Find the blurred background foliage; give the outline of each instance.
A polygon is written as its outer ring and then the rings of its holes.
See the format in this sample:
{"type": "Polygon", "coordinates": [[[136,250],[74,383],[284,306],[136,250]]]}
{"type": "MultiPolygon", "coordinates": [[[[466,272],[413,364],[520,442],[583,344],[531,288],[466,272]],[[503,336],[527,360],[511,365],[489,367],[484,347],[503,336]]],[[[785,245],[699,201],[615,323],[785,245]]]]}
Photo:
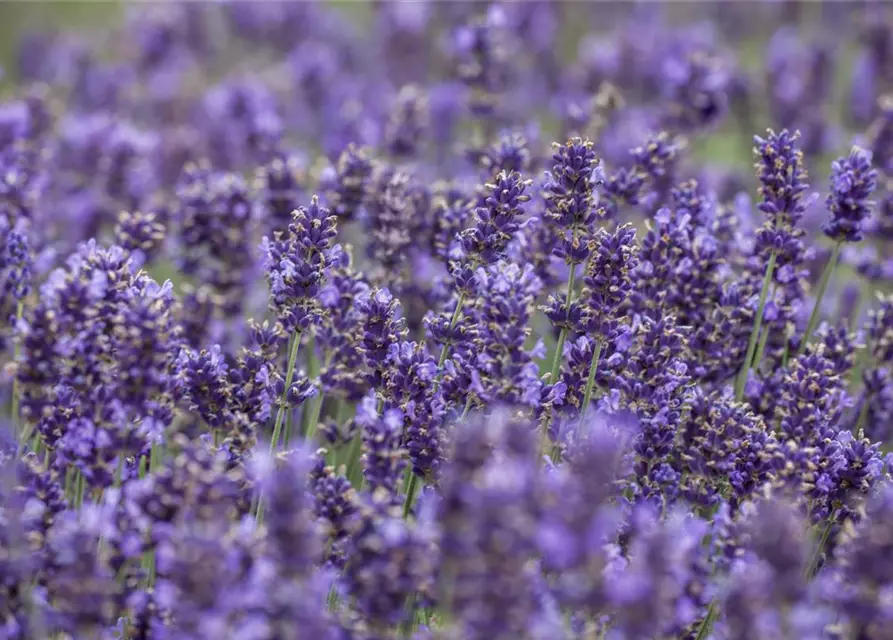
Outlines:
{"type": "MultiPolygon", "coordinates": [[[[157,3],[127,2],[112,0],[90,2],[25,0],[0,2],[0,64],[4,70],[0,90],[5,95],[15,83],[15,54],[22,37],[36,31],[74,30],[93,39],[116,38],[115,27],[157,3]]],[[[618,16],[633,4],[658,5],[665,18],[682,24],[710,21],[729,33],[739,66],[758,78],[763,69],[767,43],[779,25],[766,23],[763,33],[749,30],[746,39],[733,37],[735,17],[757,5],[771,3],[782,4],[799,29],[812,33],[822,28],[823,14],[836,11],[835,5],[852,5],[851,1],[841,2],[761,0],[673,1],[658,0],[642,3],[617,0],[595,2],[604,10],[605,20],[595,28],[607,32],[616,26],[618,16]]],[[[695,158],[716,161],[741,167],[750,165],[750,139],[727,118],[727,126],[714,134],[690,141],[695,158]]],[[[574,58],[581,38],[591,32],[592,21],[583,18],[583,12],[593,12],[588,2],[559,1],[563,22],[562,31],[563,57],[568,60],[574,58]]],[[[843,119],[849,75],[858,42],[839,42],[835,64],[834,102],[839,121],[843,119]]],[[[374,0],[336,0],[328,2],[359,22],[368,21],[374,10],[374,0]]],[[[765,113],[759,113],[760,105],[755,103],[753,118],[757,132],[772,125],[765,113]]],[[[844,151],[849,142],[848,136],[841,136],[844,148],[831,150],[824,165],[844,151]]]]}

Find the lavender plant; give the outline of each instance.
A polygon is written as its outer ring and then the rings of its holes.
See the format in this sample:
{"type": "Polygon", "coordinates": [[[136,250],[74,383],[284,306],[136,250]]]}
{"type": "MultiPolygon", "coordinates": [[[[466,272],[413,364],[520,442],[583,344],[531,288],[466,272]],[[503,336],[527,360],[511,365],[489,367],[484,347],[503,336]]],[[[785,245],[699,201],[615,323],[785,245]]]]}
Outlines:
{"type": "Polygon", "coordinates": [[[893,15],[876,3],[820,3],[799,15],[800,3],[699,4],[381,2],[364,5],[232,2],[130,6],[97,37],[75,24],[23,35],[8,66],[0,121],[0,638],[476,640],[800,639],[882,640],[890,637],[893,408],[893,98],[893,15]],[[852,59],[845,114],[837,84],[852,59]],[[740,170],[748,155],[740,140],[753,141],[756,171],[740,170]],[[747,57],[765,43],[764,72],[747,57]]]}

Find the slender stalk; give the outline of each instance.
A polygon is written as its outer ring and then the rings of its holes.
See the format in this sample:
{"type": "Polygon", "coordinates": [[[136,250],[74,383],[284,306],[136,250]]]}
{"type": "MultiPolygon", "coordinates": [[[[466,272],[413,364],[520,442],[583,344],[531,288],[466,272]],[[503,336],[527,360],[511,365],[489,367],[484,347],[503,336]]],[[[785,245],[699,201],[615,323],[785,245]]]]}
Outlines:
{"type": "Polygon", "coordinates": [[[401,622],[399,632],[401,637],[408,639],[412,637],[416,626],[415,616],[416,594],[414,592],[407,597],[403,610],[404,620],[401,622]]]}
{"type": "Polygon", "coordinates": [[[406,496],[403,507],[403,518],[407,519],[412,510],[413,505],[418,488],[418,476],[410,469],[409,477],[405,491],[406,496]]]}
{"type": "Polygon", "coordinates": [[[760,362],[765,351],[765,347],[768,340],[769,334],[770,332],[768,327],[765,327],[761,332],[758,344],[754,358],[754,363],[752,363],[752,366],[756,367],[756,363],[760,362]]]}
{"type": "Polygon", "coordinates": [[[735,399],[739,401],[743,399],[747,376],[753,360],[758,338],[760,334],[765,306],[775,267],[777,257],[774,251],[770,255],[769,261],[767,265],[757,308],[745,358],[737,380],[735,392],[735,399]]]}
{"type": "Polygon", "coordinates": [[[85,488],[85,479],[82,473],[78,470],[75,477],[75,498],[74,503],[76,509],[80,509],[83,503],[85,488]]]}
{"type": "MultiPolygon", "coordinates": [[[[325,397],[320,380],[320,387],[318,395],[313,398],[313,402],[311,410],[309,414],[307,425],[304,437],[308,441],[312,441],[319,422],[321,411],[325,397]]],[[[330,352],[326,354],[324,362],[324,369],[328,369],[331,364],[334,354],[330,352]]],[[[318,377],[322,372],[317,372],[318,377]]]]}
{"type": "Polygon", "coordinates": [[[472,402],[470,395],[467,399],[462,412],[459,418],[459,422],[463,422],[467,416],[470,411],[472,402]]]}
{"type": "Polygon", "coordinates": [[[115,488],[119,488],[122,484],[123,473],[123,469],[125,465],[125,457],[123,453],[118,456],[118,457],[115,475],[114,486],[115,488]]]}
{"type": "Polygon", "coordinates": [[[868,415],[869,402],[869,398],[866,391],[862,404],[854,429],[854,434],[859,434],[863,428],[868,415]]]}
{"type": "Polygon", "coordinates": [[[308,442],[313,440],[319,421],[324,399],[324,395],[321,390],[320,390],[313,402],[309,413],[305,438],[308,442]]]}
{"type": "Polygon", "coordinates": [[[591,399],[595,381],[596,373],[600,358],[602,349],[602,344],[601,340],[596,340],[595,347],[590,367],[587,381],[585,389],[583,403],[581,409],[581,418],[586,416],[591,399]]]}
{"type": "Polygon", "coordinates": [[[64,494],[69,501],[73,504],[75,487],[74,483],[75,477],[75,470],[72,466],[68,466],[65,473],[64,488],[64,494]]]}
{"type": "Polygon", "coordinates": [[[21,455],[26,446],[30,445],[32,451],[39,455],[40,451],[39,446],[41,442],[38,434],[34,432],[34,423],[26,423],[23,426],[17,448],[18,455],[21,455]]]}
{"type": "Polygon", "coordinates": [[[342,397],[337,399],[335,413],[335,419],[339,427],[344,425],[344,423],[349,419],[349,407],[346,401],[342,397]]]}
{"type": "MultiPolygon", "coordinates": [[[[465,300],[465,293],[461,292],[457,300],[456,307],[452,316],[449,327],[450,331],[454,328],[460,316],[465,300]]],[[[449,343],[445,343],[441,351],[438,363],[438,369],[442,368],[449,354],[451,345],[449,343]]]]}
{"type": "Polygon", "coordinates": [[[860,286],[857,298],[849,323],[849,330],[854,331],[857,327],[861,311],[867,297],[869,297],[869,290],[871,287],[871,282],[863,281],[860,286]]]}
{"type": "MultiPolygon", "coordinates": [[[[347,442],[334,447],[330,453],[332,466],[338,471],[345,461],[344,459],[351,442],[347,442]]],[[[346,402],[341,398],[336,399],[335,416],[336,425],[340,428],[345,422],[347,415],[347,407],[346,402]]]]}
{"type": "MultiPolygon", "coordinates": [[[[320,374],[320,361],[316,354],[316,344],[315,337],[311,336],[308,346],[307,364],[308,370],[308,376],[311,381],[315,381],[320,374]]],[[[320,394],[316,394],[306,406],[302,412],[300,434],[306,434],[310,431],[313,421],[314,405],[317,399],[320,394]]],[[[290,428],[292,423],[289,420],[286,424],[284,436],[284,447],[288,448],[291,438],[290,428]]],[[[316,419],[318,421],[318,413],[316,419]]],[[[315,425],[311,428],[315,429],[315,425]]]]}
{"type": "Polygon", "coordinates": [[[300,343],[301,333],[297,332],[294,337],[290,350],[286,373],[285,384],[281,398],[274,425],[273,435],[270,444],[270,453],[272,454],[278,447],[281,432],[287,404],[287,394],[293,380],[294,374],[300,343]]]}
{"type": "Polygon", "coordinates": [[[159,443],[153,443],[150,448],[149,471],[153,472],[159,469],[163,456],[163,452],[159,443]]]}
{"type": "Polygon", "coordinates": [[[822,553],[832,530],[833,526],[833,521],[830,517],[824,528],[815,550],[806,568],[805,577],[808,580],[814,576],[818,568],[822,553]]]}
{"type": "Polygon", "coordinates": [[[357,488],[359,481],[358,472],[360,468],[360,463],[362,444],[362,433],[357,433],[354,437],[349,446],[346,467],[346,475],[352,486],[357,488]]]}
{"type": "MultiPolygon", "coordinates": [[[[558,339],[551,369],[550,383],[554,384],[557,381],[563,357],[563,350],[568,331],[567,327],[562,327],[558,339]]],[[[566,297],[567,311],[567,316],[569,317],[574,291],[576,272],[576,265],[571,265],[568,281],[566,297]]]]}
{"type": "Polygon", "coordinates": [[[834,270],[836,267],[842,245],[842,241],[838,241],[835,245],[822,273],[817,290],[815,303],[807,325],[806,331],[801,341],[797,354],[798,356],[803,354],[807,347],[809,341],[819,321],[821,304],[824,295],[834,270]]]}
{"type": "Polygon", "coordinates": [[[790,348],[789,342],[786,338],[785,344],[782,355],[782,368],[785,369],[788,367],[789,358],[790,352],[789,354],[790,348]]]}
{"type": "MultiPolygon", "coordinates": [[[[14,436],[18,437],[19,409],[18,375],[14,369],[12,382],[11,413],[10,418],[14,436]]],[[[20,341],[17,335],[14,345],[14,358],[13,362],[17,365],[20,354],[20,341]]],[[[17,305],[16,312],[16,325],[18,325],[23,316],[23,301],[20,300],[17,305]]]]}
{"type": "Polygon", "coordinates": [[[707,613],[700,626],[695,637],[695,640],[704,640],[708,637],[710,632],[712,629],[716,611],[716,606],[715,601],[712,601],[709,606],[707,613]]]}
{"type": "Polygon", "coordinates": [[[146,476],[147,468],[147,459],[145,455],[140,456],[139,464],[138,473],[140,480],[146,476]]]}

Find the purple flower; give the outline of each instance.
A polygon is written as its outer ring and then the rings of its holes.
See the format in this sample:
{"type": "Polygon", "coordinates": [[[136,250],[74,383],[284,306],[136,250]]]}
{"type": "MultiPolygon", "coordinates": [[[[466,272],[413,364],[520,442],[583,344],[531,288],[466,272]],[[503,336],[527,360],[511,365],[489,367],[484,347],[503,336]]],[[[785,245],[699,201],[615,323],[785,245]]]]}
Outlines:
{"type": "Polygon", "coordinates": [[[435,540],[431,528],[420,524],[413,524],[401,518],[400,507],[393,504],[387,491],[379,486],[362,500],[349,522],[350,536],[349,561],[342,579],[356,607],[373,627],[396,626],[406,618],[405,604],[410,596],[419,597],[417,607],[433,598],[433,578],[436,556],[435,540]]]}
{"type": "Polygon", "coordinates": [[[819,637],[824,626],[818,603],[810,600],[804,574],[810,554],[806,525],[795,505],[777,498],[762,500],[755,504],[748,504],[745,515],[735,528],[739,530],[739,557],[733,561],[719,607],[724,613],[723,626],[731,638],[742,640],[784,634],[786,629],[796,628],[801,637],[819,637]],[[803,616],[807,611],[811,611],[811,616],[803,616]]]}
{"type": "Polygon", "coordinates": [[[635,230],[631,224],[620,225],[613,234],[601,228],[592,240],[593,256],[588,265],[585,283],[584,299],[585,309],[581,325],[581,330],[604,337],[609,335],[618,316],[620,308],[632,289],[632,274],[638,263],[638,246],[635,240],[635,230]]]}
{"type": "Polygon", "coordinates": [[[53,528],[47,541],[50,568],[47,590],[59,615],[59,627],[72,634],[98,635],[111,626],[123,609],[124,601],[124,586],[118,581],[99,542],[114,526],[107,508],[88,504],[79,512],[65,512],[53,528]]]}
{"type": "Polygon", "coordinates": [[[308,578],[322,555],[322,540],[320,528],[310,515],[313,505],[309,475],[314,461],[306,451],[297,450],[285,454],[282,459],[262,461],[258,476],[258,486],[264,501],[264,522],[268,555],[275,561],[279,577],[286,579],[308,578]]]}
{"type": "Polygon", "coordinates": [[[871,309],[868,314],[866,345],[873,358],[879,363],[885,364],[893,362],[893,296],[887,296],[881,295],[878,299],[878,306],[871,309]]]}
{"type": "Polygon", "coordinates": [[[763,201],[757,206],[769,219],[757,233],[757,249],[761,254],[765,251],[775,251],[778,255],[780,266],[791,263],[791,256],[799,254],[801,245],[799,238],[803,231],[796,226],[808,206],[808,200],[804,202],[803,195],[808,187],[806,170],[803,163],[803,154],[797,147],[798,133],[791,134],[786,130],[776,133],[770,129],[766,138],[754,136],[757,176],[761,185],[758,190],[763,201]]]}
{"type": "Polygon", "coordinates": [[[338,475],[332,467],[325,464],[325,450],[321,449],[315,454],[313,467],[310,472],[310,490],[313,495],[313,510],[315,515],[322,523],[327,544],[327,551],[325,560],[340,568],[344,566],[347,559],[347,545],[349,541],[348,524],[357,510],[357,498],[355,490],[344,476],[338,475]]]}
{"type": "Polygon", "coordinates": [[[235,315],[243,308],[245,295],[254,262],[252,236],[256,217],[257,205],[249,192],[247,183],[237,174],[217,173],[204,166],[188,166],[178,185],[179,205],[174,216],[178,223],[179,241],[181,245],[179,260],[181,269],[212,285],[222,298],[224,311],[235,315]]]}
{"type": "Polygon", "coordinates": [[[392,295],[387,288],[373,290],[367,295],[357,300],[357,311],[363,319],[363,332],[361,346],[367,364],[374,373],[373,382],[380,375],[385,366],[386,359],[391,348],[401,340],[406,331],[400,301],[392,295]]]}
{"type": "Polygon", "coordinates": [[[373,165],[366,155],[365,151],[350,144],[340,155],[336,164],[323,175],[321,187],[326,195],[327,203],[333,212],[340,220],[347,221],[358,218],[364,203],[373,170],[373,165]]]}
{"type": "Polygon", "coordinates": [[[409,173],[389,167],[381,167],[367,193],[366,207],[367,217],[365,221],[369,235],[365,253],[379,266],[373,276],[380,281],[387,276],[397,284],[402,284],[407,279],[403,271],[409,260],[414,240],[422,230],[430,200],[427,190],[409,173]]]}
{"type": "Polygon", "coordinates": [[[612,416],[595,414],[587,423],[579,426],[581,432],[563,457],[568,464],[545,477],[548,505],[538,526],[537,542],[543,557],[544,569],[553,575],[555,595],[560,603],[575,610],[596,616],[606,607],[608,586],[604,582],[604,572],[612,561],[611,544],[621,523],[620,509],[612,502],[620,492],[619,482],[628,472],[626,448],[629,443],[628,434],[621,433],[612,422],[612,416]]]}
{"type": "Polygon", "coordinates": [[[826,205],[831,215],[831,219],[823,225],[823,230],[826,235],[836,241],[856,242],[863,238],[862,228],[863,223],[870,214],[873,203],[868,200],[877,185],[877,171],[872,168],[871,159],[867,152],[855,147],[848,157],[839,159],[832,164],[832,171],[829,179],[831,191],[826,200],[826,205]]]}
{"type": "Polygon", "coordinates": [[[531,199],[525,190],[533,183],[529,180],[524,180],[517,172],[507,173],[503,170],[493,182],[486,185],[488,193],[482,206],[476,208],[474,214],[474,225],[460,233],[460,241],[467,258],[477,265],[493,263],[505,256],[508,243],[520,229],[520,222],[517,218],[522,212],[522,206],[531,199]]]}
{"type": "Polygon", "coordinates": [[[362,460],[364,477],[371,494],[378,489],[384,491],[396,503],[397,499],[398,483],[402,481],[402,473],[406,465],[406,452],[401,445],[403,437],[403,413],[398,409],[390,409],[379,415],[374,398],[370,395],[363,399],[358,407],[357,422],[362,430],[363,448],[362,460]]]}
{"type": "Polygon", "coordinates": [[[484,17],[480,17],[458,28],[452,35],[452,48],[455,61],[456,73],[461,81],[471,90],[469,105],[472,114],[485,117],[492,115],[496,108],[499,96],[507,90],[512,72],[512,43],[507,29],[505,16],[501,8],[493,6],[484,17]]]}
{"type": "Polygon", "coordinates": [[[700,618],[709,602],[710,594],[706,589],[710,570],[702,540],[707,532],[707,522],[673,511],[663,523],[647,508],[639,508],[632,513],[632,541],[629,546],[629,560],[625,566],[613,569],[605,576],[609,603],[614,611],[613,626],[620,638],[641,638],[685,633],[700,618]]]}
{"type": "Polygon", "coordinates": [[[421,145],[428,128],[428,108],[426,95],[419,87],[412,85],[407,85],[401,88],[395,100],[390,117],[385,127],[384,134],[385,144],[390,154],[395,158],[400,159],[419,155],[421,145]]]}
{"type": "Polygon", "coordinates": [[[883,599],[893,580],[893,566],[890,552],[893,548],[891,533],[893,529],[893,489],[887,484],[869,503],[865,517],[855,528],[851,537],[840,550],[841,569],[843,581],[840,588],[834,593],[834,597],[839,603],[839,610],[844,617],[846,627],[851,632],[869,635],[886,625],[889,618],[889,607],[883,599]]]}
{"type": "Polygon", "coordinates": [[[196,411],[211,428],[218,428],[230,420],[229,402],[232,391],[228,383],[228,367],[219,345],[215,345],[211,349],[198,352],[185,350],[179,355],[177,376],[181,381],[185,399],[190,410],[196,411]]]}
{"type": "Polygon", "coordinates": [[[256,181],[262,193],[263,206],[267,233],[274,238],[277,231],[286,232],[292,220],[292,213],[299,208],[299,204],[304,198],[304,191],[306,179],[305,170],[302,163],[297,156],[279,152],[267,163],[257,170],[256,181]]]}
{"type": "Polygon", "coordinates": [[[140,211],[130,212],[124,211],[119,214],[115,229],[115,242],[124,249],[131,252],[140,251],[145,261],[150,262],[156,257],[166,236],[166,226],[155,213],[145,213],[140,211]]]}
{"type": "Polygon", "coordinates": [[[728,94],[731,82],[730,74],[720,58],[705,51],[697,51],[669,56],[662,65],[662,92],[670,102],[669,117],[670,123],[684,130],[697,130],[709,127],[722,119],[728,108],[728,94]]]}
{"type": "Polygon", "coordinates": [[[572,266],[585,262],[589,255],[594,223],[605,212],[598,208],[598,193],[595,189],[599,183],[597,172],[600,161],[596,155],[591,141],[573,138],[564,145],[555,145],[553,172],[547,173],[544,187],[547,206],[544,218],[560,227],[561,239],[553,250],[554,254],[572,266]]]}
{"type": "Polygon", "coordinates": [[[480,309],[474,316],[474,321],[481,329],[473,342],[477,349],[476,368],[484,391],[479,399],[489,402],[534,406],[538,403],[541,384],[538,378],[538,367],[530,350],[525,347],[530,335],[528,324],[542,285],[531,266],[520,267],[516,264],[502,261],[477,271],[477,292],[482,302],[480,309]]]}
{"type": "Polygon", "coordinates": [[[458,425],[454,434],[454,450],[442,482],[439,520],[443,529],[441,545],[443,560],[442,598],[451,611],[462,637],[474,639],[492,638],[524,633],[538,609],[534,594],[534,584],[526,567],[536,556],[537,513],[540,493],[540,474],[536,471],[534,430],[527,424],[512,421],[506,413],[498,412],[492,416],[458,425]]]}
{"type": "Polygon", "coordinates": [[[383,383],[387,406],[398,407],[403,412],[404,424],[403,440],[414,473],[424,478],[434,478],[443,457],[443,424],[445,411],[444,402],[437,384],[437,363],[423,343],[401,342],[390,346],[383,383]]]}
{"type": "Polygon", "coordinates": [[[519,132],[514,132],[502,136],[496,143],[482,150],[470,149],[468,153],[474,161],[484,169],[488,176],[496,176],[500,171],[524,173],[530,170],[532,158],[527,138],[519,132]]]}
{"type": "Polygon", "coordinates": [[[309,207],[302,207],[294,212],[288,235],[281,239],[264,239],[265,261],[264,267],[271,290],[270,305],[287,332],[304,331],[317,322],[320,312],[318,296],[329,269],[340,253],[340,247],[331,243],[336,234],[336,217],[327,209],[319,205],[318,199],[314,196],[309,207]]]}

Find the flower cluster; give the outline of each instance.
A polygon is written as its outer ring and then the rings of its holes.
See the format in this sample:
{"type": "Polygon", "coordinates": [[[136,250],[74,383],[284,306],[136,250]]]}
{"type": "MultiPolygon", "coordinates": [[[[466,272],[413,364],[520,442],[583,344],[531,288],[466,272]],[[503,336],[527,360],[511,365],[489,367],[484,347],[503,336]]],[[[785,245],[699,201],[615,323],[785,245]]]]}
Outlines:
{"type": "Polygon", "coordinates": [[[130,6],[106,16],[101,40],[73,24],[15,37],[0,119],[0,638],[397,640],[889,639],[893,585],[893,224],[893,101],[879,92],[893,85],[893,16],[875,3],[825,3],[801,17],[799,3],[640,6],[636,3],[257,3],[239,1],[130,6]],[[775,128],[753,138],[756,172],[740,171],[758,112],[775,128]],[[763,78],[747,63],[769,25],[763,78]],[[845,76],[854,108],[840,114],[837,81],[845,76]],[[824,160],[839,147],[853,150],[832,163],[824,160]]]}

